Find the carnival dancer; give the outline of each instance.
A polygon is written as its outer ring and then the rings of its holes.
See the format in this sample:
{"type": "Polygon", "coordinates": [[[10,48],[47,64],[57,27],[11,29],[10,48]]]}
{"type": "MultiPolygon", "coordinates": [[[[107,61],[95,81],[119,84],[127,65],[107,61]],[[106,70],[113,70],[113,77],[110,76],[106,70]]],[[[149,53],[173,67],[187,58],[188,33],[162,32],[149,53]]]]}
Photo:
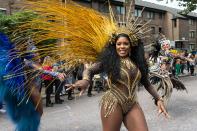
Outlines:
{"type": "Polygon", "coordinates": [[[19,131],[37,131],[39,126],[41,116],[43,111],[42,108],[42,104],[43,103],[39,102],[41,96],[40,95],[38,88],[36,87],[36,83],[29,81],[28,82],[25,80],[29,78],[25,76],[25,74],[24,63],[22,59],[23,58],[18,57],[17,51],[15,49],[14,44],[11,43],[6,35],[2,34],[0,34],[0,97],[5,103],[7,112],[12,121],[17,124],[16,130],[19,131]]]}
{"type": "Polygon", "coordinates": [[[109,78],[108,81],[109,90],[106,92],[101,101],[101,116],[103,128],[104,131],[116,131],[120,130],[121,124],[123,122],[129,131],[137,131],[141,130],[144,131],[148,130],[144,115],[140,106],[137,100],[137,95],[136,95],[139,82],[143,84],[148,92],[152,95],[155,100],[160,112],[164,114],[167,118],[169,116],[164,107],[163,101],[151,85],[148,79],[147,65],[146,65],[144,57],[143,45],[140,41],[136,47],[132,46],[132,43],[128,35],[123,33],[121,33],[116,36],[114,43],[109,43],[102,52],[97,64],[84,72],[83,80],[78,81],[74,84],[72,84],[70,88],[74,88],[78,87],[82,89],[86,89],[90,83],[93,75],[102,72],[107,72],[109,78]],[[133,120],[133,124],[129,123],[133,120]]]}
{"type": "MultiPolygon", "coordinates": [[[[53,102],[51,100],[51,95],[53,92],[53,85],[55,80],[54,80],[52,76],[44,74],[43,73],[42,78],[43,82],[45,86],[46,100],[46,107],[51,107],[53,106],[53,102]]],[[[53,63],[51,58],[50,56],[46,56],[43,61],[43,62],[42,66],[43,70],[52,71],[53,68],[52,67],[53,63]]]]}
{"type": "Polygon", "coordinates": [[[64,78],[63,74],[61,74],[54,72],[44,71],[39,64],[27,59],[32,59],[36,57],[36,54],[32,53],[32,49],[25,55],[20,56],[20,52],[16,50],[15,44],[11,43],[8,37],[0,32],[0,102],[2,99],[5,103],[7,112],[10,118],[16,125],[16,131],[36,131],[39,129],[40,119],[42,115],[43,111],[40,91],[40,85],[39,81],[37,77],[40,73],[49,74],[56,77],[60,78],[64,78]]]}
{"type": "Polygon", "coordinates": [[[144,37],[146,32],[150,31],[146,22],[142,27],[138,27],[137,21],[135,21],[133,16],[131,16],[131,10],[128,11],[127,17],[122,17],[126,19],[120,21],[116,21],[111,6],[109,6],[110,16],[109,18],[92,9],[85,7],[83,7],[71,1],[67,2],[64,4],[54,0],[49,1],[45,0],[24,2],[26,9],[35,11],[40,16],[22,25],[17,30],[18,35],[17,39],[23,43],[21,45],[25,46],[23,35],[24,30],[34,30],[35,32],[31,34],[31,36],[39,50],[43,50],[48,54],[50,53],[54,58],[61,53],[60,61],[66,61],[66,64],[70,67],[75,67],[80,63],[88,63],[92,62],[96,64],[84,71],[83,80],[78,81],[74,84],[70,85],[69,89],[80,87],[82,89],[81,93],[88,87],[91,82],[92,76],[96,73],[105,72],[108,76],[108,82],[109,90],[104,95],[101,101],[101,114],[103,129],[105,131],[116,131],[120,130],[121,123],[123,122],[129,131],[147,131],[148,129],[143,112],[137,100],[137,95],[136,95],[139,82],[143,84],[148,92],[152,95],[158,108],[159,113],[163,113],[165,117],[169,117],[168,113],[166,112],[162,98],[157,93],[151,85],[148,78],[148,69],[144,57],[144,51],[143,44],[140,39],[144,37]],[[54,43],[44,46],[39,45],[40,42],[49,39],[62,39],[54,43]]]}
{"type": "Polygon", "coordinates": [[[170,41],[166,39],[166,38],[163,34],[159,34],[161,35],[161,39],[159,39],[157,44],[155,49],[158,54],[154,54],[153,57],[153,58],[157,59],[158,57],[159,59],[155,65],[159,66],[158,67],[158,68],[153,67],[153,66],[149,68],[150,70],[150,78],[151,84],[152,84],[158,89],[156,89],[157,91],[162,97],[164,101],[166,109],[169,101],[174,88],[176,88],[178,90],[185,90],[187,93],[187,90],[183,83],[180,81],[176,74],[180,72],[180,63],[176,62],[177,56],[170,52],[170,41]],[[173,69],[173,63],[176,64],[176,69],[173,69]],[[158,47],[157,46],[160,46],[160,48],[158,47]],[[175,71],[175,73],[172,72],[175,71]]]}

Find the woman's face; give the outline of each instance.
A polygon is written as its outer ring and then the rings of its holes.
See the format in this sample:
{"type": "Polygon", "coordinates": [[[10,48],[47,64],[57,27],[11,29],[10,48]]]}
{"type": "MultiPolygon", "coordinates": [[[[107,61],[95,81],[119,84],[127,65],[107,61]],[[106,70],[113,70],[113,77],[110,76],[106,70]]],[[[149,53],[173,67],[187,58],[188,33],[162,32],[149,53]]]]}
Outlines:
{"type": "Polygon", "coordinates": [[[166,42],[162,44],[162,49],[165,50],[169,50],[170,48],[170,44],[166,42]]]}
{"type": "Polygon", "coordinates": [[[120,57],[127,57],[129,55],[130,49],[130,47],[131,49],[129,40],[125,37],[121,37],[117,39],[119,40],[116,41],[116,50],[117,52],[120,57]]]}

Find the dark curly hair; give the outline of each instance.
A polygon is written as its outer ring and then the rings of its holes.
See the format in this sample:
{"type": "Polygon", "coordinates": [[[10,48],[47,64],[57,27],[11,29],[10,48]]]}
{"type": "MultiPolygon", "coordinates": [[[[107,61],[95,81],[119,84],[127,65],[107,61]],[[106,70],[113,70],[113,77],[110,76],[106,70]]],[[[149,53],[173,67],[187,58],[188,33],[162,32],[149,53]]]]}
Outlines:
{"type": "MultiPolygon", "coordinates": [[[[123,33],[118,35],[117,35],[114,41],[106,45],[106,46],[101,53],[98,59],[102,64],[104,71],[105,72],[109,75],[112,75],[112,81],[116,82],[120,77],[120,58],[118,54],[117,53],[116,48],[116,44],[117,40],[121,37],[124,37],[128,39],[131,44],[131,41],[128,35],[123,33]]],[[[130,53],[131,55],[129,56],[131,60],[135,63],[141,72],[142,75],[141,82],[144,86],[145,85],[148,79],[147,80],[148,72],[148,67],[144,57],[144,47],[142,42],[140,41],[142,40],[138,40],[138,46],[131,46],[131,48],[132,48],[130,53]]]]}

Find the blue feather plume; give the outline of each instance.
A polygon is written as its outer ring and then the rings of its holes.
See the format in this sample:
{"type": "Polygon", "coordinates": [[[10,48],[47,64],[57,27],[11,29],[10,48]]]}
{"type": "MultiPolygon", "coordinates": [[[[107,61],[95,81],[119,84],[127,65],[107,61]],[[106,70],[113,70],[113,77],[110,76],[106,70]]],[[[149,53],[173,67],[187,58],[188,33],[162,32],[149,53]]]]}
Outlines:
{"type": "Polygon", "coordinates": [[[0,34],[0,100],[2,100],[5,102],[7,111],[9,116],[11,119],[16,125],[16,130],[19,131],[37,131],[39,128],[40,118],[40,114],[36,111],[32,101],[26,97],[25,90],[25,85],[24,84],[26,80],[25,77],[24,70],[23,68],[24,64],[22,60],[18,55],[17,51],[15,49],[14,44],[12,44],[7,36],[1,33],[0,34]]]}
{"type": "Polygon", "coordinates": [[[14,44],[11,44],[7,36],[0,34],[0,39],[1,43],[0,48],[0,65],[3,69],[0,75],[4,77],[10,77],[8,78],[2,78],[4,79],[4,83],[9,89],[11,91],[14,93],[17,93],[18,99],[24,97],[24,88],[25,76],[23,75],[19,75],[21,76],[13,77],[17,74],[23,74],[23,68],[24,64],[22,62],[21,58],[17,57],[17,52],[14,48],[14,44]]]}

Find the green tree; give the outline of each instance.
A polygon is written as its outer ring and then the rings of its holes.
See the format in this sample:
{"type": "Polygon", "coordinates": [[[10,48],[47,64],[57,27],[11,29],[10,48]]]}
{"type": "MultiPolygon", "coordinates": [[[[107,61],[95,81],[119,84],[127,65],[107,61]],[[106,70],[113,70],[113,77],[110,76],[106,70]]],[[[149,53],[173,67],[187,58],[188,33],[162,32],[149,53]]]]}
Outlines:
{"type": "Polygon", "coordinates": [[[182,2],[184,2],[179,4],[185,7],[187,7],[181,12],[184,14],[188,14],[190,12],[195,10],[196,8],[197,10],[197,0],[178,0],[182,2]]]}
{"type": "Polygon", "coordinates": [[[169,4],[174,1],[179,1],[179,5],[185,7],[185,9],[179,13],[186,14],[187,14],[197,9],[197,0],[156,0],[159,1],[167,1],[165,2],[169,4]]]}
{"type": "Polygon", "coordinates": [[[38,16],[36,14],[32,12],[27,12],[27,11],[25,12],[18,12],[11,15],[0,14],[0,32],[2,32],[8,35],[11,35],[16,28],[20,26],[20,25],[29,21],[38,16]]]}
{"type": "MultiPolygon", "coordinates": [[[[34,33],[39,30],[25,30],[22,32],[15,32],[21,25],[30,21],[35,18],[39,17],[36,13],[28,11],[23,11],[25,12],[18,12],[14,13],[11,15],[7,15],[0,13],[0,32],[2,32],[8,35],[12,40],[15,44],[16,41],[20,43],[20,41],[28,41],[28,40],[32,33],[34,33]],[[21,39],[16,39],[19,38],[21,39]]],[[[46,46],[52,43],[54,43],[58,40],[52,39],[47,40],[43,41],[38,44],[40,46],[46,46]]]]}

